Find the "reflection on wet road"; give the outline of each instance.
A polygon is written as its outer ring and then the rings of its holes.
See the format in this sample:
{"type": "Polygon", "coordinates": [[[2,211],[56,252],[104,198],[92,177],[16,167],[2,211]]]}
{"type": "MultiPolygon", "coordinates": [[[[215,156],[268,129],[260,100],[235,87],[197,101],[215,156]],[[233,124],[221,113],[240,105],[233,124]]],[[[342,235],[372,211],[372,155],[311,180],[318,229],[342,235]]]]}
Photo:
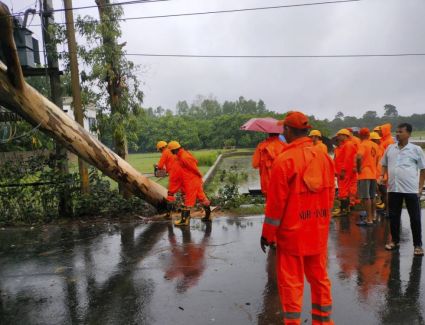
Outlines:
{"type": "MultiPolygon", "coordinates": [[[[262,217],[216,218],[210,227],[194,219],[190,229],[179,229],[166,222],[145,225],[121,224],[90,225],[67,227],[46,227],[30,230],[0,230],[0,324],[250,324],[280,324],[281,314],[275,276],[275,257],[273,251],[263,254],[259,248],[259,239],[262,217]]],[[[382,220],[376,227],[360,228],[355,225],[356,217],[333,219],[331,226],[329,252],[329,270],[333,285],[334,309],[333,317],[336,324],[425,324],[424,315],[425,309],[424,290],[421,280],[423,271],[421,258],[414,258],[408,219],[404,213],[401,249],[396,253],[386,252],[383,247],[388,235],[387,220],[382,220]]],[[[303,319],[310,322],[309,308],[310,302],[309,286],[305,288],[303,319]]]]}

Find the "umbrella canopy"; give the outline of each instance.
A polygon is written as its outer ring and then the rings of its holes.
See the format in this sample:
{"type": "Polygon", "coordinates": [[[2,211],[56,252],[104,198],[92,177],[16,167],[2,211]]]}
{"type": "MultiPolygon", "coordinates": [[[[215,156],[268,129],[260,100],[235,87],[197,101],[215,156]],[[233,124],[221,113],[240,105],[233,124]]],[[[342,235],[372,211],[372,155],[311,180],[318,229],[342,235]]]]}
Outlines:
{"type": "Polygon", "coordinates": [[[267,118],[253,118],[248,121],[243,125],[240,128],[240,130],[250,131],[254,131],[266,133],[275,133],[279,134],[282,133],[283,129],[281,125],[277,125],[277,120],[273,118],[265,117],[267,118]]]}

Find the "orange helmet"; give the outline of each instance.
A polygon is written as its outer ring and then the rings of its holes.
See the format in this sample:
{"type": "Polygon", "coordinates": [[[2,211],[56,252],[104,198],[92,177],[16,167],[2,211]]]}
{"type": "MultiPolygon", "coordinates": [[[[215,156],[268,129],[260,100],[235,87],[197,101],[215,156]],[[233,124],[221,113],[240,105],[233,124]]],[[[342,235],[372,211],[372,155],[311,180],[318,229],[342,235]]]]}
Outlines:
{"type": "Polygon", "coordinates": [[[347,129],[341,129],[335,134],[338,135],[342,135],[351,136],[351,134],[349,130],[347,129]]]}
{"type": "Polygon", "coordinates": [[[180,146],[179,142],[175,141],[170,141],[168,145],[168,149],[172,150],[181,148],[181,144],[180,146]]]}
{"type": "Polygon", "coordinates": [[[163,148],[166,147],[167,147],[167,142],[160,140],[162,141],[157,142],[156,147],[158,151],[163,148]]]}

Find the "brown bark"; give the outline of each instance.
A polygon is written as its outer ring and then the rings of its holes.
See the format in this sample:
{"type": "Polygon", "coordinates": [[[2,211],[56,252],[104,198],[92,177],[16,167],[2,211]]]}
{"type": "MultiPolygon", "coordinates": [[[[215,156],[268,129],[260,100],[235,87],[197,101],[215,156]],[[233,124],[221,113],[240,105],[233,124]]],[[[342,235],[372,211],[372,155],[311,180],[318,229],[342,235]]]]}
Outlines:
{"type": "Polygon", "coordinates": [[[40,125],[40,129],[61,143],[67,148],[89,163],[96,167],[105,174],[118,182],[131,192],[140,196],[155,206],[162,207],[166,201],[167,190],[162,186],[150,180],[142,175],[124,160],[92,136],[81,126],[69,117],[59,108],[39,93],[24,81],[14,41],[12,35],[11,17],[8,8],[0,2],[0,42],[5,54],[8,68],[0,62],[0,104],[18,114],[33,125],[40,125]]]}
{"type": "MultiPolygon", "coordinates": [[[[68,44],[70,64],[73,101],[74,113],[75,120],[81,125],[84,126],[84,117],[82,105],[81,93],[79,79],[79,74],[77,54],[77,48],[75,35],[74,22],[72,7],[72,0],[64,0],[64,4],[66,20],[66,28],[68,44]]],[[[80,158],[78,158],[79,171],[81,186],[81,193],[89,193],[89,181],[88,168],[85,162],[80,158]]]]}

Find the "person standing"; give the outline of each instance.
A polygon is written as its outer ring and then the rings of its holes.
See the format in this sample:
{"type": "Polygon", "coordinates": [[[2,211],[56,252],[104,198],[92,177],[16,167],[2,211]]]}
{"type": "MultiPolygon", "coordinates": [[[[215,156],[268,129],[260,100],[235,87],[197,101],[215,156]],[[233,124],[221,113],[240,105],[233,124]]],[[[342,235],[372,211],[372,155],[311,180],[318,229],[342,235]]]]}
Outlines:
{"type": "Polygon", "coordinates": [[[406,122],[398,125],[396,132],[396,138],[398,143],[389,145],[382,159],[382,173],[380,177],[380,183],[383,183],[385,175],[388,174],[388,201],[391,233],[392,241],[384,247],[388,250],[394,250],[399,247],[400,237],[401,213],[404,200],[409,214],[414,247],[414,255],[419,256],[423,256],[421,226],[421,217],[420,198],[425,180],[425,156],[422,148],[409,142],[412,130],[412,126],[406,122]]]}
{"type": "MultiPolygon", "coordinates": [[[[198,161],[187,151],[183,149],[177,141],[172,141],[168,144],[168,148],[178,159],[178,163],[180,167],[180,174],[184,196],[184,207],[181,213],[181,218],[175,222],[175,226],[188,226],[190,223],[190,209],[195,206],[196,200],[199,200],[203,207],[206,215],[202,219],[202,221],[207,222],[211,221],[210,217],[211,213],[210,201],[208,199],[203,190],[203,185],[202,176],[198,168],[198,161]]],[[[172,197],[175,193],[169,193],[172,197]]]]}
{"type": "Polygon", "coordinates": [[[312,141],[308,136],[308,131],[311,127],[308,122],[308,118],[302,112],[289,112],[282,122],[284,126],[284,133],[289,145],[274,163],[266,202],[265,215],[260,243],[261,249],[265,252],[267,246],[274,244],[276,237],[277,251],[277,274],[278,286],[284,317],[284,324],[300,324],[305,275],[311,287],[312,312],[313,324],[333,324],[331,317],[332,304],[331,285],[327,272],[327,246],[330,218],[330,211],[333,205],[334,193],[334,170],[333,163],[329,156],[313,145],[312,141]]]}
{"type": "Polygon", "coordinates": [[[375,131],[381,136],[381,145],[384,150],[385,151],[389,145],[393,144],[395,143],[393,138],[391,134],[391,124],[389,123],[376,127],[374,130],[375,131]]]}
{"type": "Polygon", "coordinates": [[[357,152],[356,145],[350,139],[350,132],[346,129],[341,129],[336,133],[338,144],[339,142],[337,153],[334,158],[338,184],[338,198],[340,201],[340,209],[333,216],[341,216],[346,215],[349,211],[350,200],[355,200],[356,194],[352,185],[353,182],[357,182],[357,172],[355,162],[357,152]]]}
{"type": "Polygon", "coordinates": [[[309,136],[312,140],[315,147],[316,146],[325,153],[328,154],[328,150],[327,146],[323,143],[321,139],[322,137],[321,132],[318,130],[312,130],[309,135],[309,136]]]}
{"type": "Polygon", "coordinates": [[[260,179],[261,191],[266,198],[267,195],[267,189],[269,184],[272,165],[277,156],[283,151],[287,144],[283,142],[279,139],[279,134],[271,133],[267,139],[263,141],[258,144],[253,156],[252,161],[252,167],[255,169],[259,169],[260,179]]]}
{"type": "Polygon", "coordinates": [[[370,133],[370,140],[374,142],[374,143],[378,145],[378,158],[377,173],[376,177],[377,183],[377,189],[379,200],[376,204],[377,209],[386,209],[387,203],[386,205],[387,193],[387,189],[385,184],[379,184],[379,178],[382,172],[382,165],[381,161],[385,150],[383,148],[381,145],[381,139],[380,134],[374,131],[370,133]]]}
{"type": "Polygon", "coordinates": [[[370,132],[368,128],[362,128],[359,132],[361,141],[357,155],[356,160],[358,176],[358,195],[366,212],[366,220],[362,220],[356,225],[363,226],[370,226],[374,224],[376,210],[375,201],[377,183],[376,181],[376,177],[378,161],[378,153],[379,149],[378,145],[370,140],[370,132]]]}

